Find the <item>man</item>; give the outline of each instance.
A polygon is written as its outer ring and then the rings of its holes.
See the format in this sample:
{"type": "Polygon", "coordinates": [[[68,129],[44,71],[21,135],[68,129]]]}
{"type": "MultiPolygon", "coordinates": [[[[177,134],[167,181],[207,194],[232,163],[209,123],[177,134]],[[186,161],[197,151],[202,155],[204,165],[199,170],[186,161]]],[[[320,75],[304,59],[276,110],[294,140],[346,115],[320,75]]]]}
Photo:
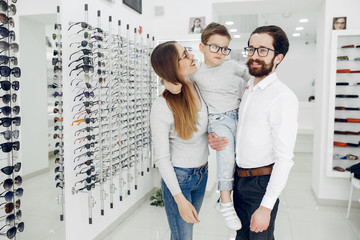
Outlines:
{"type": "MultiPolygon", "coordinates": [[[[248,42],[248,47],[244,49],[248,57],[247,64],[250,74],[254,77],[249,81],[244,93],[239,109],[239,117],[236,142],[236,168],[234,176],[234,188],[233,193],[235,209],[243,225],[242,229],[238,230],[236,240],[269,240],[273,239],[275,220],[279,203],[279,197],[286,184],[287,178],[293,163],[293,152],[297,131],[298,100],[292,91],[279,80],[275,71],[278,64],[280,64],[289,49],[289,43],[286,35],[281,28],[274,26],[263,26],[254,30],[248,42]]],[[[211,133],[209,137],[209,145],[216,150],[220,150],[226,146],[226,140],[211,133]]]]}

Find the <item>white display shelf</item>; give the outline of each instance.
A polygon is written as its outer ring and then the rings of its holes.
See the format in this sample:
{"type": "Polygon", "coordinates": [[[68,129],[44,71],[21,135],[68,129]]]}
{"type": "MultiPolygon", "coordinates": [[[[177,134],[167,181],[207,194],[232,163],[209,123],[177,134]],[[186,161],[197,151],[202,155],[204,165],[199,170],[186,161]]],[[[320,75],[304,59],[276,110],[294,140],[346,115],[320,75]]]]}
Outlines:
{"type": "Polygon", "coordinates": [[[334,159],[334,154],[339,154],[343,155],[350,154],[360,156],[360,147],[342,147],[334,146],[334,142],[351,143],[360,144],[360,135],[342,135],[334,134],[334,130],[344,131],[360,132],[360,123],[346,122],[334,122],[335,118],[345,119],[348,118],[353,118],[360,119],[360,111],[344,110],[335,110],[335,106],[339,106],[351,108],[360,107],[360,97],[356,98],[337,98],[336,95],[344,94],[345,95],[360,95],[360,85],[355,85],[360,82],[360,73],[337,73],[336,69],[341,69],[360,70],[360,61],[354,61],[354,59],[360,57],[360,48],[355,47],[360,44],[360,30],[353,31],[347,30],[342,31],[332,31],[332,37],[330,70],[329,95],[329,114],[328,121],[327,164],[327,176],[331,177],[350,178],[350,172],[346,171],[342,172],[332,169],[336,166],[344,168],[344,169],[359,162],[359,160],[342,160],[334,159]],[[337,61],[337,56],[347,56],[349,60],[347,61],[337,61]],[[344,86],[335,84],[339,82],[347,82],[351,85],[344,86]],[[346,45],[354,45],[354,48],[340,48],[346,45]]]}

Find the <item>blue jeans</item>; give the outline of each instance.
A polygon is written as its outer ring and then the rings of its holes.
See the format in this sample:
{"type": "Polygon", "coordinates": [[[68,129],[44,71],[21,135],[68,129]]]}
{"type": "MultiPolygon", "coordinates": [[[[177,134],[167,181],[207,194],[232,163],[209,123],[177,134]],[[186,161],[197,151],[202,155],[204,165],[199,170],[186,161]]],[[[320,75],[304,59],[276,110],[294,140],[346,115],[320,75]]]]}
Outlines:
{"type": "MultiPolygon", "coordinates": [[[[208,163],[204,166],[199,168],[184,168],[174,167],[175,172],[183,195],[194,207],[198,213],[199,213],[204,197],[205,193],[208,175],[208,163]]],[[[167,187],[163,179],[161,182],[163,198],[168,221],[171,232],[171,240],[192,240],[193,232],[193,224],[185,222],[181,217],[176,203],[170,191],[167,187]]]]}
{"type": "Polygon", "coordinates": [[[217,157],[217,164],[218,186],[218,190],[232,190],[233,182],[233,177],[235,165],[235,145],[237,128],[238,116],[238,110],[236,109],[224,113],[216,114],[209,114],[209,119],[208,132],[215,132],[218,137],[225,137],[228,141],[228,145],[222,150],[216,151],[217,157]]]}
{"type": "Polygon", "coordinates": [[[274,240],[274,233],[275,221],[278,209],[279,201],[278,198],[271,212],[270,224],[267,230],[262,232],[257,233],[250,231],[250,222],[252,214],[258,209],[260,205],[267,188],[270,177],[270,175],[259,176],[251,177],[239,177],[236,172],[234,175],[234,188],[233,195],[234,207],[238,216],[240,219],[242,224],[242,228],[237,231],[236,240],[274,240]]]}

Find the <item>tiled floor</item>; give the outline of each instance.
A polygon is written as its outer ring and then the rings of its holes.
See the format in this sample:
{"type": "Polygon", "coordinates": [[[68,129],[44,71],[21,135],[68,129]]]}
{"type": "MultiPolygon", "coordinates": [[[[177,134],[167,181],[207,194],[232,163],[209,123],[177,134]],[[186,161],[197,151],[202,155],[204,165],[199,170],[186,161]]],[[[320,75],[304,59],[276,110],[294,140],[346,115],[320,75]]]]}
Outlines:
{"type": "MultiPolygon", "coordinates": [[[[277,240],[360,240],[360,208],[352,208],[350,221],[346,219],[346,208],[323,206],[317,204],[311,192],[311,154],[295,154],[295,164],[290,175],[287,186],[282,195],[276,223],[275,235],[277,240]]],[[[56,201],[57,190],[54,186],[54,176],[52,172],[24,181],[23,187],[26,191],[22,200],[23,221],[25,222],[25,231],[17,236],[16,240],[65,240],[65,232],[64,223],[59,221],[59,213],[56,201]]],[[[103,240],[116,240],[120,239],[131,240],[170,240],[170,234],[165,213],[163,208],[150,206],[149,201],[145,201],[139,208],[103,240]]],[[[206,197],[199,216],[201,222],[194,227],[194,240],[228,240],[235,239],[235,232],[229,231],[224,225],[222,218],[215,210],[213,206],[218,196],[216,192],[209,197],[206,197]]]]}
{"type": "MultiPolygon", "coordinates": [[[[350,221],[346,219],[346,207],[337,207],[321,206],[317,204],[311,191],[311,162],[312,156],[309,154],[295,154],[295,164],[290,175],[287,186],[280,199],[281,201],[276,223],[275,234],[276,240],[360,240],[360,209],[356,208],[352,208],[350,221]]],[[[141,240],[145,239],[152,240],[166,240],[170,239],[170,232],[168,228],[165,212],[163,208],[155,207],[149,205],[149,201],[147,201],[104,240],[113,240],[122,239],[141,240]]],[[[235,232],[228,230],[224,225],[222,218],[215,210],[213,206],[218,197],[216,192],[209,197],[205,198],[199,217],[201,222],[194,227],[194,240],[230,240],[235,239],[235,232]]]]}

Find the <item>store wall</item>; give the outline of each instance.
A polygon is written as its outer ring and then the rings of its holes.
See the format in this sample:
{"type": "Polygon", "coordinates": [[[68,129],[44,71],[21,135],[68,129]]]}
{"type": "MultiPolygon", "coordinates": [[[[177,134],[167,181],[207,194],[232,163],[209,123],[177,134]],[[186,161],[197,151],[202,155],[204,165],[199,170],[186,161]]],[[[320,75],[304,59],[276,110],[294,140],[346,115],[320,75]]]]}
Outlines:
{"type": "MultiPolygon", "coordinates": [[[[100,198],[100,191],[98,186],[91,192],[93,200],[90,201],[90,205],[94,204],[92,210],[92,224],[88,224],[89,212],[89,197],[88,192],[80,192],[76,194],[71,193],[72,188],[79,179],[76,179],[73,168],[73,164],[65,164],[65,171],[66,180],[65,199],[66,239],[93,239],[102,234],[104,230],[109,231],[112,227],[116,227],[117,220],[126,212],[150,192],[154,188],[153,180],[157,174],[157,170],[151,168],[150,173],[145,172],[144,176],[139,176],[138,187],[136,191],[132,185],[130,196],[125,193],[123,201],[119,202],[119,188],[115,191],[113,209],[110,209],[110,190],[109,181],[104,183],[104,188],[107,195],[104,207],[104,216],[101,215],[100,198]]],[[[67,0],[62,0],[62,7],[61,5],[63,32],[63,46],[69,46],[72,41],[78,41],[79,37],[69,37],[69,33],[66,30],[69,22],[79,22],[85,20],[84,8],[84,4],[88,2],[88,23],[93,26],[98,26],[97,10],[101,11],[100,25],[105,31],[109,30],[109,15],[113,18],[112,32],[117,33],[117,23],[120,19],[122,23],[122,32],[125,33],[125,28],[126,24],[130,24],[130,36],[133,37],[134,27],[143,26],[143,37],[148,33],[153,36],[151,23],[152,17],[150,12],[152,8],[151,1],[142,1],[142,7],[143,13],[139,14],[125,5],[120,1],[112,2],[103,0],[91,1],[77,0],[79,1],[67,0]]],[[[73,99],[66,96],[72,96],[73,92],[69,84],[73,77],[69,77],[70,70],[64,63],[63,67],[64,85],[63,89],[64,97],[64,114],[65,150],[65,159],[72,162],[74,147],[74,132],[76,128],[71,126],[71,121],[74,113],[70,112],[73,105],[73,99]]],[[[63,59],[68,59],[74,48],[63,47],[63,59]]],[[[114,177],[116,189],[118,187],[119,176],[114,177]]],[[[71,32],[76,31],[75,27],[71,32]]]]}
{"type": "MultiPolygon", "coordinates": [[[[316,91],[316,108],[314,142],[313,167],[313,183],[312,187],[315,194],[318,199],[324,202],[328,202],[328,200],[347,200],[349,195],[350,186],[348,178],[342,178],[330,177],[326,176],[327,157],[328,121],[329,86],[328,81],[330,77],[330,59],[331,39],[332,25],[333,17],[343,16],[347,16],[347,29],[360,30],[360,15],[357,13],[360,8],[360,2],[357,0],[345,0],[341,2],[341,7],[339,7],[339,2],[334,0],[326,0],[323,5],[319,14],[317,43],[318,41],[317,56],[317,63],[318,63],[316,76],[318,80],[315,87],[316,91]]],[[[359,198],[358,191],[356,196],[353,199],[359,198]]]]}
{"type": "Polygon", "coordinates": [[[24,176],[32,176],[48,169],[48,142],[47,83],[45,44],[45,25],[49,22],[53,22],[55,18],[56,7],[59,1],[55,1],[37,0],[35,4],[33,1],[20,1],[16,4],[17,8],[17,13],[14,17],[16,22],[15,28],[20,49],[18,55],[22,73],[20,88],[21,98],[20,96],[22,124],[20,132],[21,134],[21,142],[26,144],[21,144],[21,153],[23,157],[23,163],[22,172],[24,176]]]}

